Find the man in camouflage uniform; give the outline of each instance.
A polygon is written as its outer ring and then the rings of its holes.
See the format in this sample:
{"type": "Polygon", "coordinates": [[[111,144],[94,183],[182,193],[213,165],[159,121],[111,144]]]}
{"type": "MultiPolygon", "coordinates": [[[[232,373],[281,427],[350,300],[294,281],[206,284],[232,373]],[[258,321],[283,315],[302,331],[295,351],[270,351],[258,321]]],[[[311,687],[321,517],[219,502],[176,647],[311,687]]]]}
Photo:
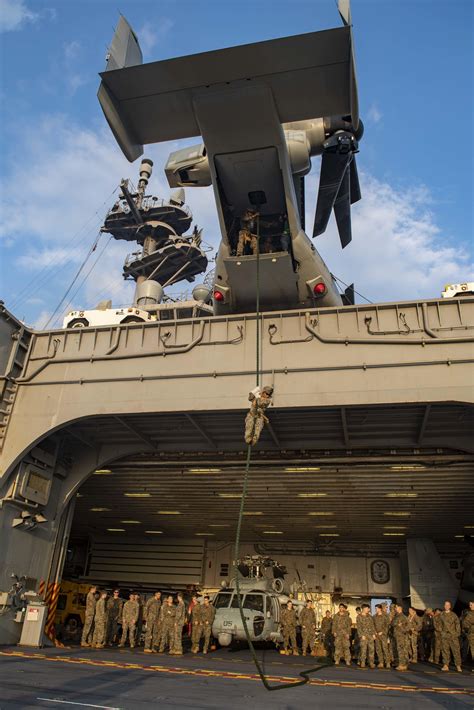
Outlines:
{"type": "Polygon", "coordinates": [[[203,648],[203,653],[206,654],[209,649],[209,645],[212,632],[212,626],[215,616],[215,608],[210,603],[209,596],[205,595],[203,601],[200,611],[200,621],[201,635],[204,639],[203,648]]]}
{"type": "Polygon", "coordinates": [[[360,641],[357,629],[357,621],[360,615],[362,610],[360,606],[356,606],[356,617],[355,622],[352,626],[351,637],[352,657],[359,666],[360,664],[360,641]]]}
{"type": "Polygon", "coordinates": [[[350,639],[352,626],[352,622],[347,610],[347,606],[342,602],[339,606],[339,610],[334,616],[332,622],[332,630],[335,642],[334,659],[335,665],[339,665],[340,659],[343,655],[347,666],[351,666],[350,639]]]}
{"type": "Polygon", "coordinates": [[[85,618],[81,642],[81,646],[86,647],[91,645],[93,635],[95,610],[97,601],[96,597],[97,587],[95,586],[91,586],[86,598],[86,605],[85,618]]]}
{"type": "Polygon", "coordinates": [[[122,617],[123,601],[120,597],[120,589],[114,589],[112,598],[108,599],[108,620],[107,639],[106,641],[107,645],[111,645],[116,641],[118,633],[118,624],[122,617]]]}
{"type": "Polygon", "coordinates": [[[91,645],[97,648],[104,648],[106,639],[108,620],[108,595],[106,591],[103,591],[100,595],[100,597],[96,604],[95,610],[93,644],[91,645]]]}
{"type": "Polygon", "coordinates": [[[140,594],[135,593],[134,598],[138,605],[138,619],[137,619],[135,635],[136,645],[141,645],[142,630],[144,618],[144,605],[141,598],[140,594]]]}
{"type": "Polygon", "coordinates": [[[308,647],[313,651],[315,639],[316,625],[316,618],[312,602],[311,600],[307,600],[305,606],[301,612],[299,619],[301,627],[302,641],[302,655],[306,657],[306,652],[308,647]]]}
{"type": "Polygon", "coordinates": [[[360,649],[360,667],[365,669],[368,656],[368,659],[370,668],[375,668],[374,657],[374,644],[376,637],[376,633],[373,619],[370,613],[370,606],[364,603],[362,606],[361,612],[357,619],[357,627],[360,649]]]}
{"type": "MultiPolygon", "coordinates": [[[[392,622],[395,616],[396,612],[396,604],[391,602],[390,608],[386,607],[386,612],[388,616],[389,622],[389,628],[388,639],[390,660],[391,664],[398,665],[398,656],[397,652],[396,643],[393,634],[392,622]]],[[[382,606],[384,607],[384,603],[382,606]]]]}
{"type": "Polygon", "coordinates": [[[408,657],[410,662],[414,663],[418,663],[418,637],[422,627],[422,621],[418,616],[414,608],[410,606],[408,616],[408,657]]]}
{"type": "Polygon", "coordinates": [[[144,618],[146,625],[144,648],[144,653],[152,653],[159,640],[159,622],[161,606],[161,592],[155,592],[154,596],[147,600],[144,611],[144,618]]]}
{"type": "Polygon", "coordinates": [[[388,642],[388,634],[390,623],[388,614],[384,613],[381,604],[377,604],[375,608],[375,613],[373,617],[376,637],[375,640],[375,648],[377,656],[379,668],[384,668],[384,666],[388,669],[391,667],[390,662],[390,656],[388,642]]]}
{"type": "Polygon", "coordinates": [[[257,221],[258,213],[251,210],[246,210],[241,219],[241,222],[237,247],[236,252],[236,256],[243,256],[246,250],[247,245],[249,245],[252,254],[257,255],[258,239],[256,234],[257,228],[257,221]]]}
{"type": "Polygon", "coordinates": [[[283,650],[280,652],[287,655],[299,655],[296,638],[296,631],[297,621],[296,612],[293,606],[293,602],[289,600],[281,612],[281,621],[280,619],[281,632],[283,636],[283,650]],[[291,640],[291,652],[289,649],[289,644],[291,640]]]}
{"type": "Polygon", "coordinates": [[[462,629],[466,635],[469,645],[471,656],[472,661],[474,662],[474,600],[469,601],[469,609],[465,615],[462,622],[462,629]]]}
{"type": "Polygon", "coordinates": [[[175,655],[183,655],[182,637],[183,629],[186,619],[186,610],[182,593],[180,591],[177,595],[177,601],[175,623],[175,630],[173,648],[170,654],[175,655]]]}
{"type": "Polygon", "coordinates": [[[431,658],[433,651],[434,632],[433,619],[433,610],[430,608],[426,608],[422,618],[422,628],[420,636],[420,660],[427,661],[431,658]]]}
{"type": "Polygon", "coordinates": [[[271,399],[273,392],[273,388],[267,385],[261,389],[257,387],[249,393],[250,409],[245,420],[245,440],[247,444],[255,445],[258,441],[265,423],[269,423],[265,413],[266,410],[271,403],[271,399]]]}
{"type": "Polygon", "coordinates": [[[432,653],[429,660],[436,664],[440,664],[442,650],[441,635],[441,628],[442,624],[441,617],[441,608],[436,608],[434,612],[433,621],[434,634],[433,641],[433,648],[432,653]]]}
{"type": "Polygon", "coordinates": [[[331,656],[333,652],[332,633],[332,622],[331,611],[327,610],[321,622],[321,638],[325,649],[328,656],[331,656]]]}
{"type": "Polygon", "coordinates": [[[118,647],[125,647],[128,635],[130,648],[134,648],[136,640],[136,627],[139,615],[139,605],[136,599],[136,595],[132,593],[129,596],[129,600],[124,604],[122,612],[122,633],[121,640],[118,647]]]}
{"type": "Polygon", "coordinates": [[[461,661],[460,646],[459,639],[461,631],[460,622],[458,617],[452,610],[452,606],[450,601],[445,601],[444,606],[444,611],[440,614],[441,640],[443,662],[442,671],[449,671],[449,666],[451,653],[452,653],[457,672],[462,672],[461,661]]]}
{"type": "Polygon", "coordinates": [[[173,602],[173,598],[170,594],[161,608],[160,616],[161,630],[161,636],[159,650],[160,653],[164,652],[167,645],[170,651],[172,653],[175,630],[176,608],[173,602]]]}
{"type": "Polygon", "coordinates": [[[192,645],[191,649],[192,653],[199,653],[199,643],[201,635],[201,630],[202,626],[201,621],[201,606],[197,599],[197,595],[193,599],[194,603],[192,607],[191,614],[191,639],[192,645]]]}
{"type": "Polygon", "coordinates": [[[403,607],[399,604],[395,604],[395,613],[391,622],[391,627],[393,634],[393,638],[395,642],[398,661],[398,665],[396,669],[399,671],[406,671],[408,668],[408,650],[407,646],[408,624],[408,619],[403,613],[403,607]]]}

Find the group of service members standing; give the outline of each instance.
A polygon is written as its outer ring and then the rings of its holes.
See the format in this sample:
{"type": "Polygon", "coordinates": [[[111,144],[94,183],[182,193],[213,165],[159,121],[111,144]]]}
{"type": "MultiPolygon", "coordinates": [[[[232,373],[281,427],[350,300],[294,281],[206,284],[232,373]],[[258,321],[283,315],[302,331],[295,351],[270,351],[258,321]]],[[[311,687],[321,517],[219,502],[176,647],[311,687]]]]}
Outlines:
{"type": "MultiPolygon", "coordinates": [[[[375,657],[377,657],[378,668],[395,668],[399,671],[408,671],[408,663],[417,663],[421,649],[420,659],[438,664],[442,655],[442,671],[448,671],[452,656],[457,671],[462,672],[460,645],[461,632],[465,633],[473,662],[474,660],[474,601],[470,601],[468,610],[460,621],[459,617],[453,612],[451,602],[445,601],[443,610],[426,609],[421,618],[412,607],[406,616],[400,604],[392,604],[389,610],[387,604],[377,604],[373,616],[370,612],[370,606],[366,604],[356,608],[357,619],[354,624],[344,603],[339,604],[339,611],[332,616],[328,610],[321,622],[321,639],[328,654],[333,656],[334,663],[338,666],[342,658],[349,667],[354,659],[361,668],[375,668],[375,657]]],[[[296,636],[297,626],[301,626],[302,648],[303,657],[310,650],[311,655],[319,655],[317,648],[317,623],[312,601],[307,601],[298,618],[293,602],[289,601],[281,614],[281,629],[283,637],[283,647],[280,653],[299,655],[296,636]]]]}
{"type": "Polygon", "coordinates": [[[167,651],[171,655],[183,655],[183,628],[187,623],[192,645],[191,651],[198,654],[203,640],[202,653],[208,653],[215,612],[208,596],[204,596],[201,604],[195,594],[187,606],[182,593],[178,592],[175,599],[171,594],[162,599],[161,592],[157,592],[143,604],[138,593],[131,593],[127,602],[121,598],[119,589],[114,590],[111,597],[106,591],[98,592],[97,587],[92,586],[87,594],[84,626],[80,645],[87,647],[102,648],[113,645],[117,642],[120,649],[128,643],[131,649],[140,644],[143,626],[145,626],[144,645],[144,653],[163,652],[167,651]],[[122,630],[119,635],[119,624],[122,630]]]}

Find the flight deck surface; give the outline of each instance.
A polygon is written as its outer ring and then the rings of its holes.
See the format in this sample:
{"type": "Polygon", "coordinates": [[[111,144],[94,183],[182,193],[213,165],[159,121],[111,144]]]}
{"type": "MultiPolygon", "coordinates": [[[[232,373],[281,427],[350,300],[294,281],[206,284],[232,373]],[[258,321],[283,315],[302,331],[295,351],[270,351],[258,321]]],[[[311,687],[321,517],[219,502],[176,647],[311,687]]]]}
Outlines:
{"type": "MultiPolygon", "coordinates": [[[[472,708],[474,704],[474,676],[469,666],[462,674],[454,672],[442,673],[432,664],[421,662],[405,673],[388,670],[361,670],[354,665],[350,668],[330,665],[315,672],[307,685],[268,693],[262,685],[247,649],[237,650],[220,649],[205,656],[186,654],[180,658],[162,654],[144,655],[141,650],[96,649],[72,647],[68,648],[35,649],[14,647],[1,647],[0,656],[1,710],[38,708],[91,707],[107,710],[141,710],[157,705],[161,708],[228,708],[297,709],[313,708],[324,705],[334,708],[376,708],[409,710],[413,708],[472,708]]],[[[270,683],[275,686],[298,680],[300,672],[318,665],[318,658],[280,656],[273,650],[260,650],[258,654],[270,683]]]]}

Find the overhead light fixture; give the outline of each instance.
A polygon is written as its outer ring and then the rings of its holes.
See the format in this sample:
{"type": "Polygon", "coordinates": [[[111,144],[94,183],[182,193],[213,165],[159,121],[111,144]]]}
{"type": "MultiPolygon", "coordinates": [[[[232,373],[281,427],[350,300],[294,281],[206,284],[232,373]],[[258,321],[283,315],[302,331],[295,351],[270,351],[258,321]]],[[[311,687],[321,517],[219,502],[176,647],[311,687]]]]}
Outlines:
{"type": "Polygon", "coordinates": [[[262,534],[275,535],[282,535],[284,534],[283,531],[269,530],[264,530],[263,529],[262,534]]]}
{"type": "Polygon", "coordinates": [[[194,534],[196,535],[194,536],[213,536],[214,534],[215,533],[207,532],[199,532],[194,534]]]}
{"type": "Polygon", "coordinates": [[[326,497],[328,493],[297,493],[298,497],[307,498],[313,498],[326,497]]]}
{"type": "Polygon", "coordinates": [[[427,467],[423,465],[417,464],[407,464],[405,465],[394,465],[390,466],[391,470],[405,471],[414,470],[419,470],[426,469],[427,467]]]}
{"type": "Polygon", "coordinates": [[[324,537],[338,537],[339,535],[339,533],[319,533],[319,536],[324,537]]]}
{"type": "Polygon", "coordinates": [[[124,524],[141,524],[141,521],[135,520],[121,520],[120,522],[124,524]]]}
{"type": "Polygon", "coordinates": [[[172,510],[160,510],[155,514],[162,515],[180,515],[181,513],[180,511],[172,510]]]}
{"type": "Polygon", "coordinates": [[[220,468],[190,468],[187,470],[191,473],[217,473],[222,471],[222,469],[220,468]]]}
{"type": "Polygon", "coordinates": [[[107,531],[114,532],[125,532],[125,529],[117,528],[107,528],[107,531]]]}
{"type": "Polygon", "coordinates": [[[113,473],[112,470],[108,469],[98,469],[94,471],[94,475],[110,475],[113,473]]]}
{"type": "Polygon", "coordinates": [[[464,539],[465,536],[463,535],[457,535],[453,536],[456,538],[460,538],[464,539]]]}
{"type": "Polygon", "coordinates": [[[386,536],[405,536],[405,533],[399,532],[384,532],[383,535],[386,536]]]}
{"type": "Polygon", "coordinates": [[[163,531],[159,530],[146,530],[145,533],[148,534],[163,534],[163,531]]]}
{"type": "Polygon", "coordinates": [[[308,512],[309,517],[310,516],[330,516],[334,515],[334,512],[318,511],[308,512]]]}
{"type": "Polygon", "coordinates": [[[319,525],[315,526],[315,529],[336,529],[337,527],[337,525],[319,525]]]}
{"type": "Polygon", "coordinates": [[[243,514],[245,516],[259,516],[263,515],[263,512],[261,511],[244,511],[243,514]]]}
{"type": "Polygon", "coordinates": [[[474,525],[464,525],[464,528],[467,529],[474,529],[474,525]]]}
{"type": "Polygon", "coordinates": [[[89,509],[92,512],[109,512],[111,509],[104,507],[94,507],[89,509]]]}
{"type": "Polygon", "coordinates": [[[386,525],[385,527],[384,525],[384,529],[389,530],[403,530],[407,529],[406,526],[390,526],[386,525]]]}
{"type": "Polygon", "coordinates": [[[320,467],[304,466],[306,467],[300,466],[296,467],[286,467],[284,470],[287,472],[316,472],[321,470],[320,467]]]}
{"type": "Polygon", "coordinates": [[[239,493],[218,493],[218,496],[224,498],[241,498],[243,494],[239,493]]]}
{"type": "Polygon", "coordinates": [[[209,527],[216,528],[226,528],[230,527],[230,524],[210,524],[209,527]]]}
{"type": "Polygon", "coordinates": [[[393,498],[414,498],[418,496],[418,493],[414,492],[391,492],[386,494],[386,497],[393,498]]]}
{"type": "Polygon", "coordinates": [[[383,512],[384,516],[401,517],[410,517],[411,513],[406,511],[390,511],[388,512],[383,512]]]}
{"type": "Polygon", "coordinates": [[[151,497],[151,494],[146,492],[127,492],[123,494],[125,497],[136,498],[146,498],[151,497]]]}

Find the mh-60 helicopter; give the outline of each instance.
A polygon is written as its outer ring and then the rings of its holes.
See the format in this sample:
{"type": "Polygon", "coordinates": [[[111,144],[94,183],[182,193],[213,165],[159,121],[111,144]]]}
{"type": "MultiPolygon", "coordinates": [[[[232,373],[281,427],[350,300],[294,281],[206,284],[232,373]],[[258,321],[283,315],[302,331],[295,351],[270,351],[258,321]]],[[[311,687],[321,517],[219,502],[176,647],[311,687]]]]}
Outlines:
{"type": "MultiPolygon", "coordinates": [[[[263,641],[281,643],[283,639],[280,630],[280,618],[282,606],[290,600],[284,581],[286,568],[267,556],[256,555],[239,559],[236,565],[243,608],[251,641],[263,641]]],[[[246,635],[240,614],[234,577],[229,585],[224,584],[213,600],[213,604],[216,610],[212,631],[221,646],[228,646],[237,641],[246,641],[246,635]]],[[[304,602],[292,599],[297,609],[303,606],[304,602]]]]}
{"type": "Polygon", "coordinates": [[[355,157],[363,130],[359,112],[349,0],[339,0],[338,7],[343,27],[144,64],[138,40],[125,19],[121,17],[108,54],[106,71],[102,73],[98,97],[104,114],[123,153],[131,162],[143,153],[143,144],[200,136],[204,142],[171,153],[164,170],[172,188],[208,186],[212,183],[221,233],[212,293],[214,314],[254,311],[258,287],[261,310],[288,309],[353,303],[353,286],[340,295],[331,273],[304,230],[305,216],[304,176],[311,170],[311,157],[322,155],[320,182],[312,237],[324,233],[333,209],[343,249],[351,240],[351,205],[361,197],[355,157]]]}

